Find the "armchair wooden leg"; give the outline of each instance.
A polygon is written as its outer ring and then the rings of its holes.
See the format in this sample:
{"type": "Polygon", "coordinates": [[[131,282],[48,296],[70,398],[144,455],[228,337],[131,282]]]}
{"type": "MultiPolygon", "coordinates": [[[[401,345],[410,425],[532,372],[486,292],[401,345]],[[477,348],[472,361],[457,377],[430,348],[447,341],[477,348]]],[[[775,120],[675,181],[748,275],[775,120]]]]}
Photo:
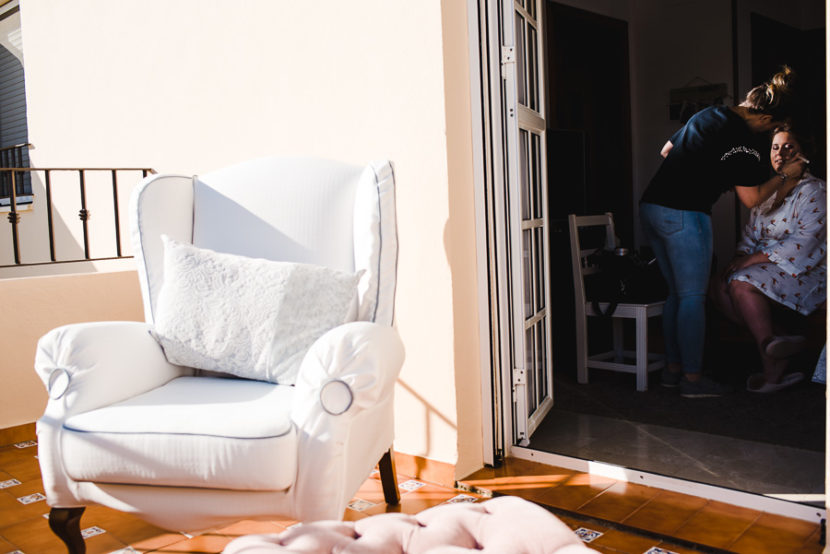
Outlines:
{"type": "Polygon", "coordinates": [[[81,533],[80,524],[80,520],[85,508],[83,507],[77,507],[73,508],[52,508],[49,515],[49,525],[52,530],[66,545],[69,554],[86,554],[85,543],[81,533]]]}
{"type": "Polygon", "coordinates": [[[391,505],[397,505],[400,501],[400,495],[398,487],[394,457],[391,447],[382,457],[378,464],[385,502],[391,505]]]}

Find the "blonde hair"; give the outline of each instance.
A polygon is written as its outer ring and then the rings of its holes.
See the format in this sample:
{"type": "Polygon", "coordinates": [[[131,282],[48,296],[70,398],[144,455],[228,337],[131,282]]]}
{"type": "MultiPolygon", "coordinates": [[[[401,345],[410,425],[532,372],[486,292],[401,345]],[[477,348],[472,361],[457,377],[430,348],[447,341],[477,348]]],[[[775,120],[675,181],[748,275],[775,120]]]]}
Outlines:
{"type": "Polygon", "coordinates": [[[776,120],[783,120],[790,116],[794,106],[793,84],[795,77],[794,71],[789,66],[783,66],[781,70],[768,81],[751,89],[747,94],[745,99],[740,105],[747,108],[752,112],[770,115],[776,120]]]}

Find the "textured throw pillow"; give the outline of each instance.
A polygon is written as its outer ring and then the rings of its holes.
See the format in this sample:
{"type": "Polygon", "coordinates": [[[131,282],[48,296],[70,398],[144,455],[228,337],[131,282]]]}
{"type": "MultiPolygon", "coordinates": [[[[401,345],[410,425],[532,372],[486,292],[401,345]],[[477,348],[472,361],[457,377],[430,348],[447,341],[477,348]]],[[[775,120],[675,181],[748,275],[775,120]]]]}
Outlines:
{"type": "Polygon", "coordinates": [[[315,340],[330,329],[357,318],[357,283],[360,275],[313,265],[250,258],[202,249],[162,236],[164,247],[164,279],[154,311],[154,333],[170,363],[202,369],[229,373],[240,377],[293,385],[303,357],[315,340]]]}

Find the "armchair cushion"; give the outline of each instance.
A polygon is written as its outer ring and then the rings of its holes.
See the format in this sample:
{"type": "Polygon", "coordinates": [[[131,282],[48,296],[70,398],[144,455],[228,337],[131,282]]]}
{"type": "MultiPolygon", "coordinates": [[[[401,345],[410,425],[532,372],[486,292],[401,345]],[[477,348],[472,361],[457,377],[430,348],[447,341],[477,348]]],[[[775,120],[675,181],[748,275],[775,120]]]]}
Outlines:
{"type": "Polygon", "coordinates": [[[315,340],[330,329],[357,318],[357,287],[359,275],[321,266],[266,260],[216,252],[199,248],[164,237],[164,278],[156,311],[154,332],[170,362],[185,366],[228,373],[241,377],[283,384],[294,384],[303,357],[315,340]]]}
{"type": "Polygon", "coordinates": [[[70,478],[80,481],[243,490],[284,490],[294,482],[297,466],[297,432],[289,417],[295,388],[250,380],[187,376],[175,379],[156,389],[110,406],[70,417],[65,421],[61,439],[65,469],[70,478]]]}

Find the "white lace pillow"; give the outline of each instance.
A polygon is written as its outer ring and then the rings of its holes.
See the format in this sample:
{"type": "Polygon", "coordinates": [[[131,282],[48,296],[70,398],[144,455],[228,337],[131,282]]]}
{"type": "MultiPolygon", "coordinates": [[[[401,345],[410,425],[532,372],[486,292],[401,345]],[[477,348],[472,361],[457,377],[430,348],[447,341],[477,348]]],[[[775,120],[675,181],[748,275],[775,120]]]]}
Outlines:
{"type": "Polygon", "coordinates": [[[202,249],[162,236],[164,247],[164,278],[154,313],[154,333],[170,363],[202,369],[229,373],[240,377],[293,385],[303,357],[314,341],[330,329],[357,318],[357,286],[359,275],[313,265],[250,258],[202,249]]]}

